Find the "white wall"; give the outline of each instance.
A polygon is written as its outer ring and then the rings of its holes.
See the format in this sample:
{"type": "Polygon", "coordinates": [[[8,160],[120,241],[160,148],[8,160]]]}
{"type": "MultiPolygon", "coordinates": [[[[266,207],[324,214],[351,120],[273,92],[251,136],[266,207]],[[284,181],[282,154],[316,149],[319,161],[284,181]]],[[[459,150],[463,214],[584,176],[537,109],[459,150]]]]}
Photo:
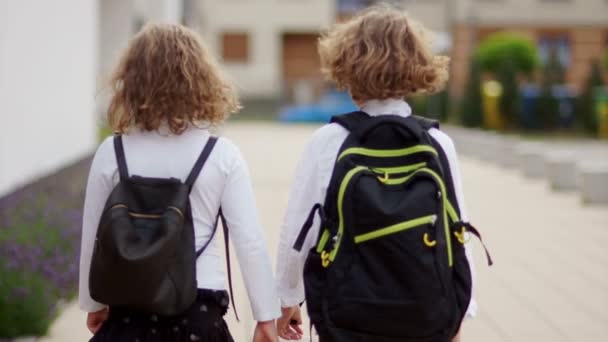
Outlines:
{"type": "Polygon", "coordinates": [[[97,70],[97,0],[59,0],[47,1],[25,0],[1,0],[0,5],[0,195],[4,194],[18,186],[33,180],[80,158],[93,150],[96,144],[96,124],[94,112],[95,78],[97,70]]]}
{"type": "Polygon", "coordinates": [[[198,2],[200,27],[205,43],[213,55],[219,60],[221,56],[221,33],[228,31],[244,31],[250,34],[250,57],[248,63],[222,63],[223,67],[239,87],[240,95],[252,97],[266,97],[279,95],[281,90],[281,80],[282,32],[317,32],[327,27],[334,22],[336,7],[335,0],[249,0],[245,1],[205,0],[198,2]]]}

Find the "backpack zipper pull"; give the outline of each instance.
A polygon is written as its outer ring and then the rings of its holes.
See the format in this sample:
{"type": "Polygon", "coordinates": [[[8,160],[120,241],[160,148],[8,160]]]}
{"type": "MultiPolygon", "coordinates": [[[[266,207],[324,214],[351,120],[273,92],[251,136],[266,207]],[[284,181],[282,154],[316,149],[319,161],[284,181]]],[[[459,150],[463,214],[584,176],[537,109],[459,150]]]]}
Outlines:
{"type": "Polygon", "coordinates": [[[322,251],[321,256],[321,263],[324,268],[326,268],[329,266],[330,262],[329,258],[330,256],[330,254],[326,251],[322,251]]]}

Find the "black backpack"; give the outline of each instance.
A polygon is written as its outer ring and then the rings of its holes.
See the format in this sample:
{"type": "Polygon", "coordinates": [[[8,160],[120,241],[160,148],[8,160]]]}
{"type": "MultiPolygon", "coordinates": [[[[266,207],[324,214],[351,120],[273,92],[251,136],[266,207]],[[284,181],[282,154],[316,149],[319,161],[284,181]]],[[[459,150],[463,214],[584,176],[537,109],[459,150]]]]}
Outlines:
{"type": "Polygon", "coordinates": [[[121,136],[114,136],[114,145],[120,177],[120,181],[113,190],[106,202],[99,224],[92,258],[89,279],[91,297],[95,300],[110,306],[127,308],[139,312],[170,316],[182,313],[194,303],[197,294],[196,261],[213,239],[220,218],[223,224],[228,264],[228,273],[231,293],[232,289],[230,273],[227,226],[220,210],[211,236],[201,249],[195,250],[193,221],[189,195],[196,180],[217,141],[217,137],[210,137],[189,175],[183,184],[179,179],[147,178],[133,175],[129,177],[121,136]]]}
{"type": "Polygon", "coordinates": [[[412,116],[406,118],[392,115],[372,117],[361,111],[332,118],[332,122],[340,124],[350,132],[338,154],[324,204],[315,204],[293,247],[300,252],[317,211],[321,218],[321,228],[316,247],[310,251],[305,265],[304,276],[307,306],[311,322],[320,334],[332,341],[365,342],[448,342],[456,335],[471,298],[471,274],[464,247],[465,231],[478,235],[477,231],[469,224],[461,221],[445,153],[427,131],[432,127],[439,127],[436,122],[412,116]]]}

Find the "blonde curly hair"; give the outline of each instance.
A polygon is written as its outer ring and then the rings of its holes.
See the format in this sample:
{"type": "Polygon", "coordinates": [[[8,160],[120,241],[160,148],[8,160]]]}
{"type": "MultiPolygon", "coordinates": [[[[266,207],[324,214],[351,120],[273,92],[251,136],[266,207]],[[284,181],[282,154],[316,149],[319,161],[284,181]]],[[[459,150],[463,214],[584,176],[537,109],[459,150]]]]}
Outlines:
{"type": "Polygon", "coordinates": [[[173,134],[180,134],[190,126],[213,125],[221,123],[231,114],[240,108],[234,87],[222,77],[220,71],[206,50],[198,35],[187,27],[171,24],[148,24],[131,40],[111,78],[112,96],[107,115],[109,125],[116,133],[127,133],[130,129],[135,127],[148,131],[157,130],[166,123],[173,134]]]}
{"type": "Polygon", "coordinates": [[[369,8],[348,21],[334,25],[319,41],[319,51],[323,74],[329,79],[334,81],[339,89],[348,90],[355,101],[364,101],[374,99],[401,98],[411,95],[436,93],[444,88],[448,78],[449,57],[432,55],[424,36],[425,29],[408,17],[406,13],[389,6],[384,5],[369,8]]]}

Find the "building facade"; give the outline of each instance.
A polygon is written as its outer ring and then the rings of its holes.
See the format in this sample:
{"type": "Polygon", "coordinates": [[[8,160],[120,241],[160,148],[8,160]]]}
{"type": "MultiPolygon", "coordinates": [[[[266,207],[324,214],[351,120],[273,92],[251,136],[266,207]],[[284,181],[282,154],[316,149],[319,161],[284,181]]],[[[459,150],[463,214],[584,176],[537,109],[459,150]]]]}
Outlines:
{"type": "Polygon", "coordinates": [[[320,81],[319,63],[316,44],[320,31],[334,22],[336,15],[336,5],[334,0],[306,0],[302,1],[286,0],[249,0],[245,1],[235,0],[199,0],[197,4],[198,16],[198,28],[212,53],[219,61],[238,86],[242,96],[252,98],[270,98],[280,96],[297,86],[298,82],[316,82],[320,81]]]}
{"type": "Polygon", "coordinates": [[[316,82],[320,79],[316,49],[317,35],[324,29],[336,21],[349,17],[355,12],[375,3],[389,2],[402,8],[432,31],[451,35],[452,75],[451,88],[457,96],[466,81],[471,53],[478,42],[493,32],[504,30],[521,32],[539,44],[542,58],[553,48],[558,48],[560,57],[567,70],[567,80],[576,87],[585,81],[590,61],[599,57],[608,44],[608,1],[604,0],[388,0],[381,1],[367,0],[248,0],[195,0],[197,9],[197,25],[213,53],[239,86],[243,97],[274,97],[292,94],[301,82],[316,82]]]}
{"type": "Polygon", "coordinates": [[[459,5],[455,6],[452,31],[453,39],[451,89],[455,95],[459,95],[467,79],[470,57],[477,43],[492,33],[499,31],[511,31],[520,33],[535,41],[538,45],[542,64],[546,60],[551,50],[556,49],[563,67],[567,70],[566,81],[575,88],[580,88],[588,76],[590,66],[592,61],[600,58],[608,46],[608,1],[601,0],[460,0],[459,5]]]}

